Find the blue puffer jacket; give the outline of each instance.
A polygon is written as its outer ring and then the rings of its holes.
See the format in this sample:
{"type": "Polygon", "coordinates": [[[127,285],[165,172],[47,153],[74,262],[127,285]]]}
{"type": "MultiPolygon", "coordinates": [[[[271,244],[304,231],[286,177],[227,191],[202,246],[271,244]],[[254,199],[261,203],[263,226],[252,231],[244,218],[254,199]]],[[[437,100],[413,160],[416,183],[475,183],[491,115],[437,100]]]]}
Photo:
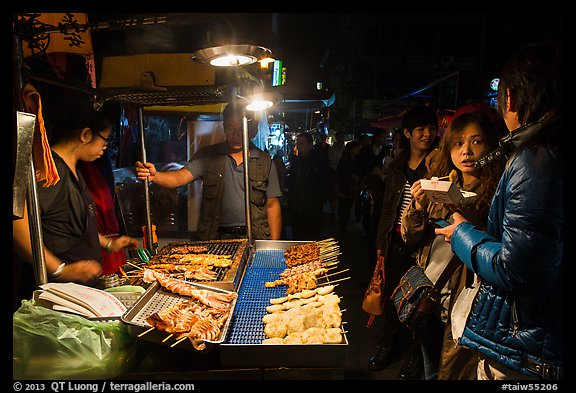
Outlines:
{"type": "Polygon", "coordinates": [[[457,226],[451,237],[452,250],[469,268],[480,276],[483,281],[462,337],[460,344],[475,349],[512,369],[534,376],[534,362],[563,367],[563,293],[562,289],[563,251],[563,155],[561,149],[545,147],[541,145],[531,145],[518,150],[510,160],[494,195],[488,219],[487,232],[482,232],[465,222],[457,226]]]}

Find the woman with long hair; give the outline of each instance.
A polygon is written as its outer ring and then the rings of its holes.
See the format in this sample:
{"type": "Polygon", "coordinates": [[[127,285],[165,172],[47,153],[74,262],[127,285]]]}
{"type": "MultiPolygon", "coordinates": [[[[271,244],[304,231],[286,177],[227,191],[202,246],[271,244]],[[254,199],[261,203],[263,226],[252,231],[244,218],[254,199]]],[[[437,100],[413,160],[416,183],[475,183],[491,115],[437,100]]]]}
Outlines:
{"type": "MultiPolygon", "coordinates": [[[[423,268],[432,282],[436,281],[453,256],[450,246],[441,235],[436,236],[430,219],[448,219],[454,209],[459,211],[480,227],[485,228],[487,215],[493,195],[503,170],[503,161],[497,160],[482,168],[476,168],[475,163],[486,154],[496,148],[501,135],[499,130],[484,112],[468,112],[460,115],[452,121],[443,136],[427,177],[448,177],[463,191],[476,194],[467,198],[458,206],[447,206],[430,201],[422,189],[420,181],[415,181],[411,188],[412,201],[403,214],[401,230],[402,236],[407,244],[419,246],[417,263],[423,268]]],[[[424,331],[415,333],[420,337],[423,354],[426,379],[475,379],[477,362],[474,353],[453,343],[451,331],[450,313],[454,300],[466,284],[470,284],[474,277],[461,263],[441,292],[441,310],[427,325],[424,331]]]]}

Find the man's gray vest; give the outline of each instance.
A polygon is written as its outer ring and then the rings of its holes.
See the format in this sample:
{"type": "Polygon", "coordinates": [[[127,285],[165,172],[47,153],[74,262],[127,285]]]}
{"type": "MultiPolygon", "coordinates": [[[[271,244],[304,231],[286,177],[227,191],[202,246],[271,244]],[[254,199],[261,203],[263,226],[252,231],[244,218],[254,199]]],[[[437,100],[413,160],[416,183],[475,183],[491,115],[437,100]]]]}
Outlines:
{"type": "MultiPolygon", "coordinates": [[[[224,177],[228,156],[222,153],[223,143],[207,146],[208,151],[205,168],[200,214],[197,233],[200,240],[215,240],[217,236],[220,219],[221,202],[224,190],[224,177]]],[[[250,195],[250,212],[252,236],[255,239],[270,239],[270,232],[267,219],[266,204],[267,200],[266,192],[272,160],[269,154],[261,151],[258,157],[249,157],[250,195]]]]}

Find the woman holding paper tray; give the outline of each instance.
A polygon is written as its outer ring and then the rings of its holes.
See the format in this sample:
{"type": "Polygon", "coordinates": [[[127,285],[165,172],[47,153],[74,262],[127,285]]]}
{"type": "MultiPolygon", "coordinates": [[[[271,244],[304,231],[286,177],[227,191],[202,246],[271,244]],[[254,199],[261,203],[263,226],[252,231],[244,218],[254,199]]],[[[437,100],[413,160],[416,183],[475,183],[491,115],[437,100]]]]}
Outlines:
{"type": "MultiPolygon", "coordinates": [[[[484,227],[491,200],[503,170],[503,160],[495,161],[490,165],[481,169],[475,168],[475,162],[489,152],[497,147],[501,134],[487,115],[482,112],[471,112],[462,114],[452,120],[443,137],[427,178],[446,178],[448,184],[452,185],[458,194],[463,190],[477,194],[474,198],[462,199],[461,205],[454,207],[466,212],[469,219],[477,222],[480,228],[484,227]]],[[[451,329],[450,312],[455,299],[465,285],[473,283],[474,275],[460,264],[452,275],[440,294],[442,309],[429,323],[420,338],[423,353],[426,379],[476,379],[476,357],[473,351],[454,345],[451,329]]],[[[413,199],[402,215],[401,235],[407,244],[419,246],[417,261],[432,282],[436,281],[453,256],[449,245],[441,235],[435,235],[432,219],[448,219],[452,211],[444,205],[431,200],[421,185],[424,178],[413,183],[411,190],[413,199]]]]}

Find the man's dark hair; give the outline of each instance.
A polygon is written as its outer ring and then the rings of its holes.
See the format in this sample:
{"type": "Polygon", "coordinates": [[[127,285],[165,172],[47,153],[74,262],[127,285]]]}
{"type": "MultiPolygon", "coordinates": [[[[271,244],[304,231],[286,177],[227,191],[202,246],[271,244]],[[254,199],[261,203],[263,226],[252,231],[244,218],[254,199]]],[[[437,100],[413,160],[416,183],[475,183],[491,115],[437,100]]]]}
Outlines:
{"type": "Polygon", "coordinates": [[[408,110],[402,119],[402,128],[407,129],[410,133],[417,127],[429,125],[437,126],[438,122],[437,116],[433,109],[427,106],[423,105],[417,105],[408,110]]]}
{"type": "Polygon", "coordinates": [[[312,133],[306,132],[302,132],[298,134],[297,133],[297,138],[303,137],[304,138],[311,144],[313,143],[313,138],[311,134],[312,133]]]}
{"type": "Polygon", "coordinates": [[[523,125],[537,121],[546,113],[552,109],[563,110],[563,46],[557,42],[547,41],[545,42],[531,43],[519,49],[510,57],[501,74],[498,89],[498,110],[501,115],[505,116],[508,94],[507,89],[513,92],[516,102],[516,108],[519,123],[523,125]]]}

